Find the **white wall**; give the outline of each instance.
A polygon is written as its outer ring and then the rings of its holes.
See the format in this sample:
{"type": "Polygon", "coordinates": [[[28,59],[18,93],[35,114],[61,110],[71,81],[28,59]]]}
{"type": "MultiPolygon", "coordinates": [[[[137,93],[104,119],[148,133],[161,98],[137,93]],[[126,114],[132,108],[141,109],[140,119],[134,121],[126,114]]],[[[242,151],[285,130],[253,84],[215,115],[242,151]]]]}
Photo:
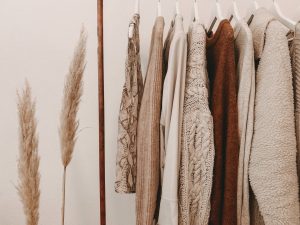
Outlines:
{"type": "MultiPolygon", "coordinates": [[[[105,72],[105,96],[106,150],[106,183],[107,225],[131,225],[135,224],[135,195],[131,194],[116,194],[114,191],[115,165],[115,159],[117,148],[117,130],[118,112],[124,78],[124,70],[125,54],[127,46],[127,40],[128,22],[133,12],[134,0],[104,0],[104,48],[105,56],[104,60],[105,72]]],[[[149,1],[141,0],[141,22],[140,26],[141,52],[143,75],[145,75],[145,69],[147,65],[148,51],[150,43],[151,31],[156,15],[156,0],[149,1]]],[[[277,0],[282,7],[283,13],[296,20],[300,20],[300,0],[277,0]]],[[[165,33],[169,28],[170,20],[173,16],[175,4],[175,0],[161,0],[163,14],[165,18],[165,33]]],[[[200,16],[207,24],[211,15],[211,7],[214,2],[213,0],[199,0],[199,8],[200,16]]],[[[181,10],[187,26],[191,18],[193,0],[180,0],[181,6],[181,10]]],[[[243,16],[246,13],[251,1],[244,0],[236,0],[243,16]]],[[[231,2],[230,0],[220,0],[225,14],[231,2]]],[[[256,0],[262,6],[269,7],[272,2],[271,0],[256,0]]]]}
{"type": "Polygon", "coordinates": [[[17,170],[18,146],[18,126],[16,102],[16,90],[23,87],[25,78],[29,80],[36,101],[39,137],[40,141],[39,149],[41,160],[40,164],[41,180],[40,224],[47,225],[60,224],[62,172],[58,134],[59,119],[64,81],[73,52],[79,36],[81,25],[85,24],[89,36],[88,40],[87,65],[84,80],[84,93],[79,112],[80,124],[80,132],[73,159],[68,168],[66,206],[66,225],[99,225],[99,216],[98,135],[97,65],[97,0],[0,0],[0,142],[0,225],[25,225],[25,219],[15,187],[18,183],[17,170]]]}

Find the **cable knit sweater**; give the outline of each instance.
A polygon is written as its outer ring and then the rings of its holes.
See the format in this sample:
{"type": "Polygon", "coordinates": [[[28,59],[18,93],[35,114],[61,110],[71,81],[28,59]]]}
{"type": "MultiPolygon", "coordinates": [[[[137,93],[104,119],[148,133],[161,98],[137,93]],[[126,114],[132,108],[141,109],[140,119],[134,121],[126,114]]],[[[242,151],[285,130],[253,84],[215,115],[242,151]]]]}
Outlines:
{"type": "Polygon", "coordinates": [[[254,54],[252,34],[246,22],[240,21],[236,26],[234,30],[235,36],[235,55],[237,64],[238,88],[238,118],[240,143],[239,158],[237,196],[237,225],[250,225],[249,200],[249,178],[248,169],[253,132],[254,110],[255,88],[255,73],[254,54]]]}
{"type": "Polygon", "coordinates": [[[159,213],[158,225],[178,225],[178,185],[179,169],[180,147],[180,137],[184,94],[186,73],[187,45],[187,41],[183,26],[183,19],[181,15],[176,15],[174,27],[174,35],[170,47],[167,73],[164,81],[162,107],[160,122],[161,126],[161,136],[164,140],[164,146],[162,146],[161,151],[165,153],[165,164],[163,172],[162,191],[159,213]]]}
{"type": "Polygon", "coordinates": [[[181,137],[181,155],[179,184],[179,225],[207,225],[208,223],[210,208],[210,198],[212,183],[214,156],[213,121],[208,102],[208,80],[206,66],[206,32],[201,24],[196,22],[191,25],[188,35],[188,50],[187,69],[183,110],[183,121],[181,137]]]}
{"type": "MultiPolygon", "coordinates": [[[[297,161],[298,181],[298,185],[300,185],[300,21],[296,26],[294,38],[291,50],[292,62],[293,81],[294,87],[294,92],[295,112],[296,125],[297,145],[297,161]]],[[[300,196],[300,191],[299,194],[300,196]]]]}
{"type": "Polygon", "coordinates": [[[142,98],[139,116],[137,134],[137,171],[136,194],[136,225],[153,225],[157,201],[158,190],[160,179],[159,180],[160,166],[160,145],[159,141],[160,133],[159,123],[161,107],[162,79],[163,37],[164,21],[163,17],[157,17],[153,29],[150,50],[149,61],[145,80],[143,97],[142,98]]]}
{"type": "Polygon", "coordinates": [[[298,191],[296,167],[296,142],[294,112],[293,97],[292,76],[288,42],[286,37],[287,29],[277,21],[264,9],[258,9],[254,15],[254,18],[250,26],[253,36],[255,54],[255,58],[258,63],[256,74],[255,120],[254,123],[254,132],[250,159],[249,172],[250,180],[252,188],[257,200],[260,211],[266,225],[299,225],[299,208],[298,191]]]}

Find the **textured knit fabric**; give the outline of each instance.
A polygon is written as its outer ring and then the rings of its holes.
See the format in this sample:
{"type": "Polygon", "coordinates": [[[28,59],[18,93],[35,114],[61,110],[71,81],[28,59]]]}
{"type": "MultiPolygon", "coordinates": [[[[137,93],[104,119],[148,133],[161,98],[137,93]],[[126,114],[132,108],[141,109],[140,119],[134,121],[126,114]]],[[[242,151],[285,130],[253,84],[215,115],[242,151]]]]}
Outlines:
{"type": "Polygon", "coordinates": [[[299,214],[299,209],[298,190],[296,166],[296,143],[292,78],[291,66],[288,43],[286,36],[288,29],[272,17],[266,10],[262,8],[256,11],[252,22],[250,26],[253,36],[255,55],[255,59],[258,63],[256,74],[256,85],[254,130],[249,169],[249,174],[251,186],[258,203],[259,209],[266,225],[280,225],[284,224],[293,225],[300,225],[299,214]]]}
{"type": "Polygon", "coordinates": [[[237,108],[237,81],[234,50],[234,32],[228,20],[223,20],[220,23],[215,34],[207,39],[207,51],[208,71],[210,83],[210,89],[211,93],[210,106],[213,117],[214,126],[215,157],[213,179],[213,184],[211,198],[211,208],[209,224],[214,225],[237,225],[237,179],[239,155],[238,119],[237,108]]]}
{"type": "Polygon", "coordinates": [[[213,121],[209,107],[208,96],[208,78],[206,66],[206,33],[203,27],[200,23],[195,22],[190,27],[188,35],[188,48],[187,69],[183,110],[183,118],[181,140],[181,152],[179,184],[179,225],[207,225],[210,211],[210,199],[212,183],[214,156],[213,121]]]}
{"type": "MultiPolygon", "coordinates": [[[[293,41],[291,53],[292,59],[292,67],[293,77],[294,93],[295,112],[296,126],[297,148],[297,161],[298,181],[298,185],[300,185],[300,23],[296,24],[294,39],[293,41]]],[[[300,196],[300,191],[299,194],[300,196]]]]}
{"type": "Polygon", "coordinates": [[[139,49],[140,49],[139,42],[139,15],[135,13],[129,26],[133,26],[133,36],[128,39],[128,45],[125,74],[125,83],[123,87],[118,124],[118,149],[116,163],[116,174],[115,191],[119,193],[131,193],[135,192],[136,184],[136,155],[137,139],[136,141],[138,116],[143,90],[143,80],[141,72],[140,56],[139,49]]]}
{"type": "Polygon", "coordinates": [[[234,32],[235,32],[235,55],[237,64],[238,90],[238,119],[240,143],[239,158],[237,191],[237,225],[250,225],[249,199],[249,177],[248,170],[253,133],[254,111],[255,87],[255,71],[254,54],[252,34],[248,26],[245,22],[241,21],[236,25],[234,32]]]}
{"type": "Polygon", "coordinates": [[[162,186],[162,193],[160,205],[158,225],[178,225],[178,186],[180,150],[180,136],[183,106],[185,83],[187,52],[187,41],[183,26],[183,21],[181,16],[177,15],[175,19],[174,30],[174,35],[170,47],[168,66],[167,73],[164,82],[163,91],[162,108],[160,121],[162,134],[161,135],[162,139],[164,139],[164,145],[161,150],[165,156],[165,162],[162,186]]]}
{"type": "Polygon", "coordinates": [[[159,141],[160,133],[160,129],[159,125],[161,106],[162,80],[162,71],[163,37],[164,21],[163,17],[157,17],[152,33],[149,60],[144,87],[144,91],[141,104],[138,123],[137,138],[137,172],[136,195],[136,225],[153,225],[155,212],[157,201],[157,194],[159,185],[160,161],[160,145],[159,141]]]}

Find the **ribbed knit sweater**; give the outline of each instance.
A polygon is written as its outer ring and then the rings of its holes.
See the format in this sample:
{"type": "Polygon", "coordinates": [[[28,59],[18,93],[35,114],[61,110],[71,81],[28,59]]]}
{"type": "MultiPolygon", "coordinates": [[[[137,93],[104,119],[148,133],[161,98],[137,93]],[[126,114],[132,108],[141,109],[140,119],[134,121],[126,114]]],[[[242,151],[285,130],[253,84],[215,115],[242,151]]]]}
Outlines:
{"type": "Polygon", "coordinates": [[[163,37],[164,21],[163,17],[157,17],[153,29],[150,50],[149,61],[145,80],[144,89],[139,116],[137,135],[137,172],[136,195],[136,225],[153,225],[154,221],[154,216],[157,203],[157,197],[160,178],[159,180],[160,168],[160,145],[159,141],[160,135],[160,127],[159,123],[160,119],[162,89],[163,37]]]}
{"type": "Polygon", "coordinates": [[[211,207],[209,225],[237,225],[237,180],[238,172],[239,150],[238,120],[237,107],[237,81],[234,50],[234,32],[228,20],[222,20],[215,34],[207,38],[207,51],[208,71],[210,83],[210,106],[213,117],[214,125],[215,158],[213,178],[213,184],[211,198],[211,207]]]}

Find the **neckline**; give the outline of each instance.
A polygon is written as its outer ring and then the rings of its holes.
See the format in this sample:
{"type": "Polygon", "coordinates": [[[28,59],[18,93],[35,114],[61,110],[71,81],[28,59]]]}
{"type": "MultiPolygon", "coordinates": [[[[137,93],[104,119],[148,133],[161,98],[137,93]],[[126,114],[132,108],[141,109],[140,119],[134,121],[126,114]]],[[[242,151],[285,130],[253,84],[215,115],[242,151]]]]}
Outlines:
{"type": "Polygon", "coordinates": [[[208,34],[207,37],[207,44],[206,44],[208,48],[215,44],[215,43],[219,38],[225,24],[229,24],[230,26],[230,22],[226,19],[223,19],[219,24],[217,29],[215,33],[211,32],[211,34],[208,34]]]}

